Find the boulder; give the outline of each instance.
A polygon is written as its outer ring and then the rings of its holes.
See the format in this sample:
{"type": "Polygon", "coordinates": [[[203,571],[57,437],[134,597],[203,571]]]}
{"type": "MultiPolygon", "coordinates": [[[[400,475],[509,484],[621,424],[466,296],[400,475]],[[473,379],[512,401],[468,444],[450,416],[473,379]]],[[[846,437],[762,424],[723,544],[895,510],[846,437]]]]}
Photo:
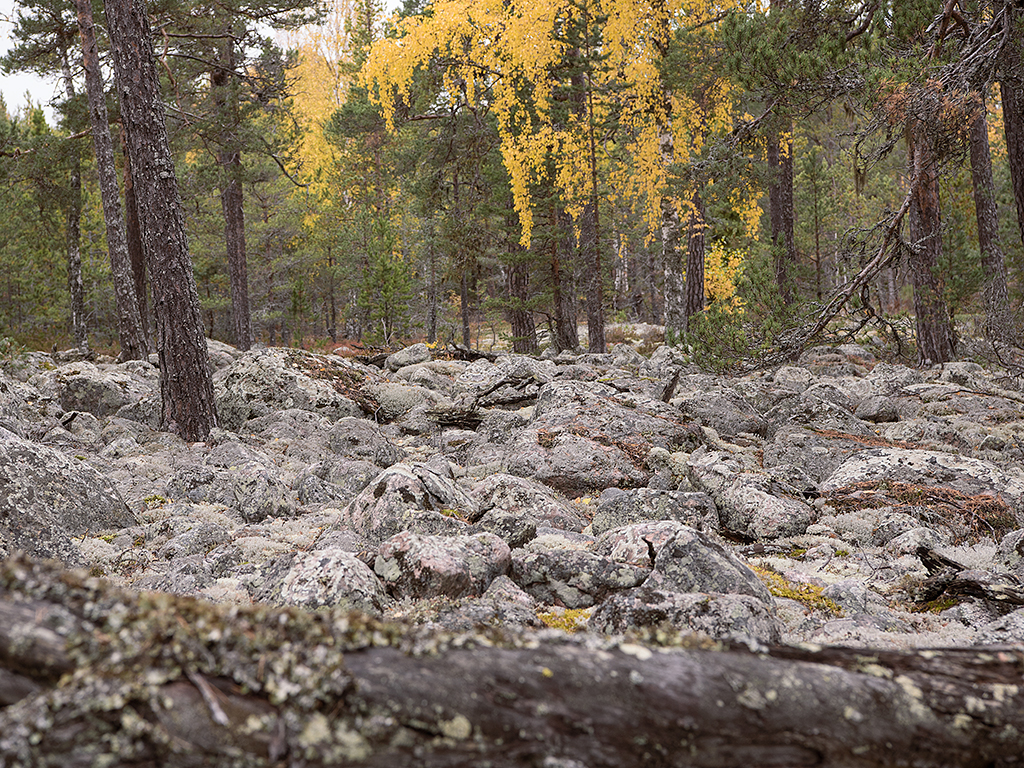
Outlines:
{"type": "Polygon", "coordinates": [[[418,599],[442,596],[453,598],[483,594],[494,579],[509,571],[511,555],[509,546],[493,533],[483,533],[467,536],[430,536],[403,531],[384,542],[378,549],[374,564],[374,571],[384,583],[391,594],[399,598],[406,597],[418,599]]]}
{"type": "Polygon", "coordinates": [[[765,603],[748,595],[724,595],[669,592],[644,586],[610,595],[594,612],[587,623],[590,630],[609,634],[620,634],[638,627],[656,627],[670,625],[684,632],[698,632],[717,639],[764,644],[777,644],[781,642],[783,625],[765,603]]]}
{"type": "Polygon", "coordinates": [[[289,485],[276,469],[260,461],[247,461],[239,466],[194,465],[181,468],[167,482],[166,493],[169,497],[194,503],[222,504],[236,511],[242,520],[250,523],[259,522],[270,517],[286,517],[295,514],[297,504],[289,485]]]}
{"type": "Polygon", "coordinates": [[[1005,470],[989,462],[965,456],[935,451],[893,448],[878,448],[865,450],[847,459],[821,485],[822,492],[864,482],[880,483],[884,481],[929,486],[945,486],[969,495],[986,494],[1003,498],[1019,516],[1024,515],[1024,474],[1019,469],[1005,470]]]}
{"type": "Polygon", "coordinates": [[[405,452],[396,446],[388,439],[377,425],[366,419],[350,417],[343,417],[332,426],[328,434],[328,447],[332,452],[350,459],[369,461],[382,468],[390,467],[404,458],[405,452]]]}
{"type": "Polygon", "coordinates": [[[598,535],[615,528],[644,521],[667,520],[680,522],[698,530],[714,531],[719,527],[718,511],[710,496],[701,492],[688,492],[643,488],[616,492],[609,490],[599,503],[591,524],[593,534],[598,535]]]}
{"type": "Polygon", "coordinates": [[[99,367],[89,362],[78,362],[62,366],[55,372],[61,406],[66,411],[84,411],[101,418],[115,413],[124,406],[137,402],[143,398],[159,393],[157,369],[147,363],[140,361],[132,361],[133,365],[99,367]]]}
{"type": "Polygon", "coordinates": [[[114,484],[87,464],[70,458],[51,448],[28,441],[5,429],[0,428],[0,535],[8,550],[22,550],[35,557],[57,559],[69,565],[81,563],[80,553],[70,537],[104,530],[122,528],[137,524],[138,520],[126,505],[114,484]]]}
{"type": "Polygon", "coordinates": [[[223,428],[238,431],[251,419],[262,417],[279,410],[295,408],[316,412],[333,421],[346,416],[360,416],[364,413],[373,413],[378,407],[368,389],[370,384],[384,380],[380,371],[333,355],[320,355],[294,348],[252,349],[214,377],[216,403],[220,424],[223,428]]]}
{"type": "Polygon", "coordinates": [[[390,371],[395,372],[404,367],[414,364],[428,362],[431,358],[431,352],[429,347],[424,343],[417,343],[396,352],[388,356],[385,361],[385,368],[390,371]]]}
{"type": "Polygon", "coordinates": [[[645,586],[666,591],[689,593],[693,592],[749,595],[771,605],[772,599],[767,589],[752,570],[733,553],[701,532],[683,526],[657,551],[653,571],[645,582],[645,586]]]}
{"type": "Polygon", "coordinates": [[[448,476],[425,464],[416,463],[408,464],[398,463],[384,470],[354,499],[342,511],[342,520],[357,533],[377,545],[405,530],[425,534],[455,534],[464,532],[468,520],[477,514],[477,503],[448,476]]]}
{"type": "Polygon", "coordinates": [[[261,589],[254,597],[257,601],[293,605],[309,609],[328,607],[340,607],[380,613],[389,601],[380,581],[370,568],[353,553],[340,548],[330,547],[310,552],[293,552],[282,556],[266,567],[268,576],[261,589]]]}
{"type": "Polygon", "coordinates": [[[471,488],[470,493],[477,502],[479,510],[471,519],[475,522],[489,513],[506,513],[532,522],[536,526],[548,526],[568,531],[582,531],[586,524],[578,509],[560,497],[548,487],[531,480],[502,473],[496,473],[481,480],[471,488]]]}
{"type": "Polygon", "coordinates": [[[517,550],[512,556],[510,578],[525,591],[540,602],[572,608],[585,608],[598,604],[613,592],[638,586],[650,574],[650,569],[616,561],[587,552],[576,550],[550,550],[527,552],[517,550]]]}

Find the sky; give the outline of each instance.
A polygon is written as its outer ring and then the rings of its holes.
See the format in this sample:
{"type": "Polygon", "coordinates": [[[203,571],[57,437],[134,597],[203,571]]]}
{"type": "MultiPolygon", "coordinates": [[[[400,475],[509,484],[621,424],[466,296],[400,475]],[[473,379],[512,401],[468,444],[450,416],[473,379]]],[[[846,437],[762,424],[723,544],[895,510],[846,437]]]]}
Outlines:
{"type": "MultiPolygon", "coordinates": [[[[8,75],[0,72],[0,89],[9,113],[16,113],[27,106],[26,92],[31,95],[32,103],[46,105],[53,97],[57,84],[56,79],[44,80],[32,74],[21,73],[8,75]]],[[[14,14],[14,0],[0,0],[0,53],[5,53],[10,47],[10,36],[13,26],[11,19],[14,14]]],[[[52,110],[47,111],[52,123],[52,110]]]]}

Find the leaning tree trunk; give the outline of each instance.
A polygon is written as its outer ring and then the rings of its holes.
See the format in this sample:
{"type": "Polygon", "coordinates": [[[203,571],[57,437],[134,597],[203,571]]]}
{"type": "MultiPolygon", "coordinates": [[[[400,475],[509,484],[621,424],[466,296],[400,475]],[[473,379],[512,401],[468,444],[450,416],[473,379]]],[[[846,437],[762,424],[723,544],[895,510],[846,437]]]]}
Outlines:
{"type": "Polygon", "coordinates": [[[309,612],[290,607],[214,605],[188,597],[122,592],[90,576],[14,558],[0,565],[0,765],[64,768],[68,766],[343,766],[389,768],[568,766],[619,768],[626,766],[804,766],[990,768],[1019,765],[1024,749],[1024,650],[1017,646],[901,651],[797,647],[750,648],[658,631],[665,647],[606,637],[526,634],[484,629],[455,636],[412,626],[387,625],[348,610],[309,612]]]}
{"type": "Polygon", "coordinates": [[[196,286],[185,233],[182,208],[166,128],[144,0],[104,0],[131,167],[142,232],[142,238],[151,277],[157,321],[157,338],[164,426],[178,431],[188,441],[204,440],[217,422],[212,382],[196,286]]]}
{"type": "Polygon", "coordinates": [[[942,251],[941,221],[938,178],[936,172],[936,160],[923,124],[918,118],[909,117],[906,132],[912,190],[912,198],[909,213],[912,244],[908,261],[914,287],[914,302],[919,360],[923,365],[953,361],[955,354],[955,339],[945,297],[943,284],[937,270],[942,251]]]}
{"type": "Polygon", "coordinates": [[[95,37],[91,0],[75,0],[82,47],[87,96],[106,230],[106,235],[118,315],[121,350],[120,360],[146,359],[148,352],[129,254],[121,206],[99,57],[95,37]]]}
{"type": "Polygon", "coordinates": [[[986,317],[986,334],[994,340],[1013,342],[1015,335],[1007,284],[1007,275],[1003,251],[999,236],[998,210],[995,199],[995,193],[988,136],[988,124],[983,100],[981,111],[970,127],[970,155],[981,261],[985,283],[983,293],[986,317]]]}

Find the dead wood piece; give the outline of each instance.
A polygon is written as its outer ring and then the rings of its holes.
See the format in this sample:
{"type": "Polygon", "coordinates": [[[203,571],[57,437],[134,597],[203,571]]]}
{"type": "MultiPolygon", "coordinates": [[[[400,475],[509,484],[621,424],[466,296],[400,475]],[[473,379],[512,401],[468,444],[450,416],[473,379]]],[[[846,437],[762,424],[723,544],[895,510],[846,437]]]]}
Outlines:
{"type": "Polygon", "coordinates": [[[21,559],[0,564],[0,603],[20,626],[0,622],[0,685],[15,674],[34,683],[16,703],[0,707],[0,766],[158,765],[163,766],[376,766],[394,768],[488,765],[497,768],[529,765],[640,766],[965,766],[1019,766],[1024,744],[1024,647],[1005,647],[904,652],[802,647],[747,648],[660,633],[667,645],[553,632],[514,634],[492,631],[454,635],[381,623],[358,614],[252,606],[216,606],[177,596],[123,592],[95,579],[21,559]],[[61,616],[63,646],[44,632],[23,644],[29,612],[61,616]],[[26,659],[51,658],[34,673],[26,659]],[[74,668],[56,679],[53,668],[74,668]]]}

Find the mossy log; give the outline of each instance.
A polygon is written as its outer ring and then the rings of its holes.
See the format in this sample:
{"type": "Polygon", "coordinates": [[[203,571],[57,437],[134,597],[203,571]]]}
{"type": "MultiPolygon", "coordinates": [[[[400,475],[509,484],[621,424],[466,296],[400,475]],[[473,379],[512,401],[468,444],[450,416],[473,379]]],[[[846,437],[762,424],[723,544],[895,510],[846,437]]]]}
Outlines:
{"type": "Polygon", "coordinates": [[[311,613],[289,608],[219,606],[177,596],[124,592],[86,575],[16,558],[0,567],[0,766],[408,766],[539,766],[573,768],[609,766],[1019,766],[1024,754],[1024,647],[1006,647],[903,652],[797,647],[750,649],[655,631],[644,642],[547,632],[518,635],[491,629],[457,636],[381,623],[363,615],[337,612],[311,613]]]}

